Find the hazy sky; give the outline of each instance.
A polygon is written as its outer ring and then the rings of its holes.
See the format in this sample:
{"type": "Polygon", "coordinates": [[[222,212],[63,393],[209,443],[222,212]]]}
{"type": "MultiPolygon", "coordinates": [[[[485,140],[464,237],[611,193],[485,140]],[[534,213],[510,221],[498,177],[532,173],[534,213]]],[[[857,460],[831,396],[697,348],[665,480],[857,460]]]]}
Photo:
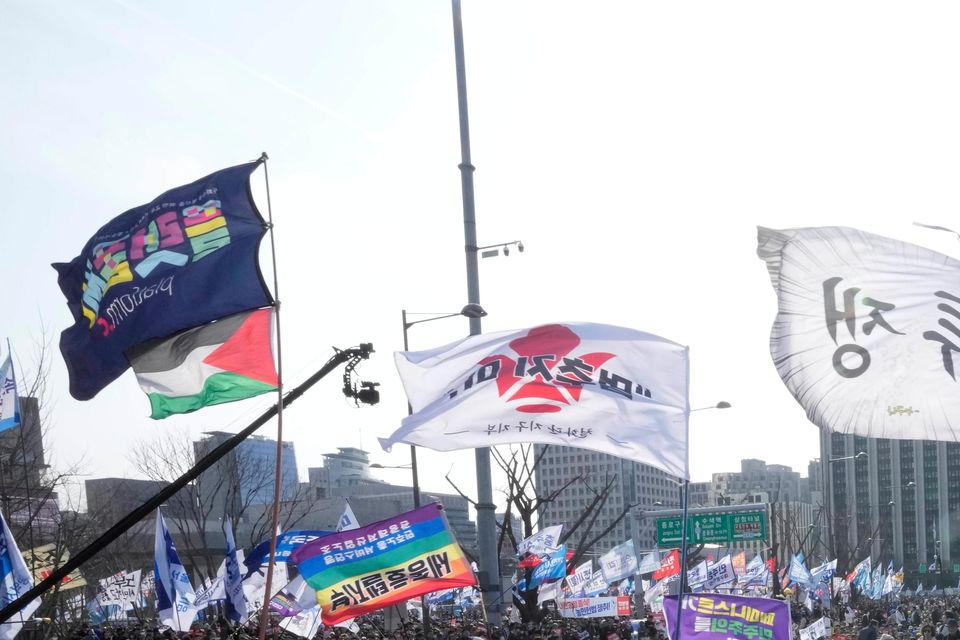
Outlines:
{"type": "MultiPolygon", "coordinates": [[[[488,332],[556,321],[590,321],[633,327],[691,346],[691,406],[730,401],[732,410],[694,412],[690,425],[692,479],[739,468],[740,457],[757,457],[801,469],[819,454],[817,432],[781,383],[768,354],[768,336],[777,305],[764,265],[756,256],[756,227],[852,226],[959,255],[956,237],[911,226],[913,220],[958,228],[960,5],[950,2],[546,2],[463,0],[479,244],[523,240],[526,252],[481,261],[481,298],[488,332]]],[[[338,371],[285,413],[285,438],[295,441],[301,475],[338,446],[362,446],[385,466],[407,463],[407,447],[384,454],[374,440],[394,430],[407,409],[390,353],[402,347],[401,312],[457,311],[466,302],[456,94],[450,4],[442,0],[359,2],[186,2],[1,0],[0,5],[3,227],[2,334],[10,337],[22,365],[31,370],[33,345],[45,338],[54,347],[71,320],[49,263],[73,259],[94,231],[114,216],[171,188],[267,151],[276,224],[286,383],[294,386],[327,361],[332,349],[371,341],[379,352],[359,370],[363,378],[381,382],[382,403],[357,410],[342,397],[338,371]]],[[[65,366],[56,351],[50,374],[51,437],[47,444],[58,469],[79,462],[86,477],[134,475],[130,448],[165,431],[239,430],[273,400],[265,397],[155,422],[131,372],[85,404],[69,397],[65,366]]],[[[425,488],[446,491],[446,471],[473,494],[473,452],[421,454],[425,488]]],[[[411,328],[411,349],[435,347],[467,334],[467,320],[451,319],[411,328]]],[[[262,171],[252,179],[258,202],[265,211],[262,171]]],[[[382,471],[385,480],[407,482],[407,471],[382,471]]]]}

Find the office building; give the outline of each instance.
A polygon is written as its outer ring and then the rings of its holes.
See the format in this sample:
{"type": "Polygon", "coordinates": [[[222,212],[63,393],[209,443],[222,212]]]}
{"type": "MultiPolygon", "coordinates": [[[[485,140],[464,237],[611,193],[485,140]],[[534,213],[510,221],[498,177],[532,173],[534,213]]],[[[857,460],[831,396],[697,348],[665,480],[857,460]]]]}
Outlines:
{"type": "Polygon", "coordinates": [[[933,576],[925,578],[933,566],[935,575],[952,574],[952,587],[960,570],[960,443],[912,440],[891,440],[821,432],[821,460],[828,461],[821,468],[826,488],[827,527],[841,568],[850,566],[868,554],[885,565],[890,560],[927,584],[935,584],[939,581],[933,576]]]}
{"type": "Polygon", "coordinates": [[[368,452],[358,448],[347,447],[338,449],[337,453],[323,454],[323,466],[308,468],[308,479],[311,490],[315,497],[320,498],[331,497],[333,489],[345,488],[378,481],[371,476],[369,456],[368,452]]]}
{"type": "MultiPolygon", "coordinates": [[[[347,447],[323,456],[323,466],[308,469],[308,491],[321,515],[315,522],[319,529],[328,526],[323,505],[330,504],[329,513],[336,513],[338,519],[344,499],[349,499],[356,515],[363,524],[386,518],[414,508],[413,489],[408,486],[389,484],[372,476],[368,452],[360,449],[347,447]]],[[[477,533],[475,524],[470,518],[468,501],[459,495],[421,490],[421,503],[440,502],[444,507],[447,519],[461,545],[468,550],[476,550],[477,533]]]]}
{"type": "MultiPolygon", "coordinates": [[[[585,449],[550,445],[544,453],[544,445],[535,445],[534,455],[541,459],[535,470],[535,485],[539,497],[548,496],[561,489],[574,478],[581,477],[561,492],[540,511],[539,528],[560,524],[570,526],[577,521],[608,481],[613,480],[613,487],[593,526],[592,534],[596,535],[611,525],[630,504],[641,510],[680,507],[680,484],[678,479],[652,466],[585,449]]],[[[594,546],[593,551],[602,553],[631,537],[631,519],[628,513],[594,546]]],[[[644,519],[636,540],[641,549],[653,548],[655,540],[655,530],[648,519],[644,519]]]]}
{"type": "Polygon", "coordinates": [[[688,501],[688,507],[699,507],[711,505],[711,492],[712,482],[689,482],[688,487],[689,494],[688,501]]]}
{"type": "MultiPolygon", "coordinates": [[[[163,481],[109,477],[103,478],[86,479],[84,483],[87,507],[87,514],[103,527],[111,526],[140,506],[171,483],[163,481]]],[[[162,508],[165,517],[172,518],[190,517],[189,506],[195,500],[194,487],[188,484],[174,498],[167,501],[162,508]],[[179,500],[181,493],[184,498],[179,500]]]]}
{"type": "Polygon", "coordinates": [[[743,496],[750,493],[767,492],[774,500],[785,501],[802,501],[804,484],[799,473],[784,465],[768,464],[762,460],[752,459],[742,459],[740,472],[729,472],[713,473],[708,494],[708,503],[713,505],[734,504],[738,496],[743,496]]]}
{"type": "Polygon", "coordinates": [[[55,538],[59,527],[59,507],[57,494],[42,473],[47,469],[43,441],[43,429],[38,398],[25,396],[19,398],[21,425],[0,432],[0,505],[15,537],[21,537],[30,527],[33,543],[47,542],[55,538]]]}
{"type": "MultiPolygon", "coordinates": [[[[273,503],[276,456],[276,441],[260,436],[250,436],[203,473],[194,483],[200,501],[204,504],[221,504],[234,513],[240,513],[252,505],[273,503]]],[[[290,442],[282,442],[281,487],[281,501],[292,500],[297,494],[299,487],[294,444],[290,442]]],[[[224,432],[206,432],[204,438],[194,443],[194,453],[198,459],[235,435],[224,432]]]]}

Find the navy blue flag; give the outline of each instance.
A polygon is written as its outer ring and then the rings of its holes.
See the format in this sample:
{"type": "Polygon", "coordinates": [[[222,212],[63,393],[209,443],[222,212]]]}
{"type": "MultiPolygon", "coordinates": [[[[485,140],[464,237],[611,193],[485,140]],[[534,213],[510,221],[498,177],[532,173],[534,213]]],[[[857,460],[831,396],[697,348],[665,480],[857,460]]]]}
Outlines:
{"type": "Polygon", "coordinates": [[[273,301],[260,273],[257,254],[266,226],[251,197],[248,177],[260,165],[260,160],[218,171],[195,182],[168,191],[149,203],[125,212],[105,225],[89,240],[80,255],[68,263],[55,263],[59,284],[76,323],[61,333],[60,348],[70,376],[70,395],[79,400],[89,400],[130,367],[124,351],[149,340],[164,337],[238,312],[270,305],[273,301]]]}
{"type": "MultiPolygon", "coordinates": [[[[334,532],[322,530],[294,530],[278,534],[275,558],[276,562],[288,562],[293,551],[305,544],[321,537],[329,535],[334,532]]],[[[247,569],[244,580],[261,568],[262,565],[268,562],[269,556],[270,539],[268,538],[255,546],[245,557],[244,564],[247,569]]]]}

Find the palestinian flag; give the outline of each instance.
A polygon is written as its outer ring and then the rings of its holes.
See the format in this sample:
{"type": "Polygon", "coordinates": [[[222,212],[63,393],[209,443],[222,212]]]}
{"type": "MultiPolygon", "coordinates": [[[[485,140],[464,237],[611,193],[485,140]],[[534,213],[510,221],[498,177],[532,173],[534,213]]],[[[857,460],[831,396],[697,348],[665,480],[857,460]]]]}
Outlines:
{"type": "Polygon", "coordinates": [[[140,345],[127,354],[141,387],[150,399],[153,419],[161,419],[174,414],[192,412],[205,406],[241,400],[278,389],[278,380],[273,357],[271,335],[272,309],[258,309],[232,316],[164,338],[140,345]]]}

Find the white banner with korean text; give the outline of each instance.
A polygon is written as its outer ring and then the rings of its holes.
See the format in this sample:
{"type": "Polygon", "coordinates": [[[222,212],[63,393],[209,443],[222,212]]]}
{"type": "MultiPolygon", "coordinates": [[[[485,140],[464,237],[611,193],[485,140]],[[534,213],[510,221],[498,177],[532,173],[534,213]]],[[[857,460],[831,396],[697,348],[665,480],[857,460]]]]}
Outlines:
{"type": "Polygon", "coordinates": [[[585,595],[588,596],[592,596],[600,594],[604,592],[610,587],[606,580],[605,580],[601,571],[595,571],[590,580],[583,584],[582,588],[585,595]]]}
{"type": "Polygon", "coordinates": [[[559,604],[561,616],[567,618],[584,618],[629,616],[631,613],[630,596],[613,596],[611,597],[574,598],[568,598],[559,604]]]}
{"type": "Polygon", "coordinates": [[[608,552],[599,558],[599,564],[605,580],[609,583],[612,583],[633,575],[637,572],[637,558],[634,549],[633,541],[629,540],[614,547],[608,552]]]}
{"type": "Polygon", "coordinates": [[[453,344],[426,351],[395,353],[396,364],[413,412],[390,437],[379,439],[385,450],[400,442],[441,451],[529,442],[586,448],[651,465],[677,476],[688,479],[688,349],[663,338],[627,328],[592,323],[548,324],[528,329],[471,336],[453,344]]]}
{"type": "Polygon", "coordinates": [[[643,556],[643,557],[639,562],[636,573],[643,575],[652,573],[660,569],[661,561],[659,550],[655,549],[653,551],[643,556]]]}
{"type": "Polygon", "coordinates": [[[827,617],[822,617],[805,628],[799,630],[799,635],[801,640],[816,640],[820,638],[830,638],[832,634],[831,627],[831,620],[827,617]]]}
{"type": "Polygon", "coordinates": [[[564,525],[560,524],[544,528],[518,543],[517,548],[517,554],[521,557],[528,553],[536,555],[541,555],[552,552],[559,546],[559,541],[563,526],[564,525]]]}
{"type": "Polygon", "coordinates": [[[727,554],[725,557],[714,563],[708,563],[706,581],[704,585],[704,589],[711,590],[724,585],[732,584],[736,579],[736,575],[733,567],[731,555],[727,554]]]}
{"type": "Polygon", "coordinates": [[[815,425],[834,432],[882,438],[958,441],[960,437],[960,381],[960,261],[922,247],[848,228],[830,227],[775,230],[760,227],[758,235],[758,256],[765,260],[778,300],[778,312],[770,337],[770,352],[781,378],[815,425]]]}
{"type": "Polygon", "coordinates": [[[698,591],[703,589],[708,577],[707,568],[707,561],[705,559],[687,571],[687,582],[691,589],[695,591],[698,591]]]}
{"type": "Polygon", "coordinates": [[[567,586],[570,588],[571,594],[575,596],[581,593],[585,584],[591,580],[593,573],[592,560],[588,560],[577,567],[574,572],[566,577],[567,586]]]}
{"type": "Polygon", "coordinates": [[[141,569],[130,572],[122,571],[99,581],[100,589],[96,597],[98,605],[104,607],[111,605],[115,605],[128,608],[140,603],[140,593],[141,569]]]}

